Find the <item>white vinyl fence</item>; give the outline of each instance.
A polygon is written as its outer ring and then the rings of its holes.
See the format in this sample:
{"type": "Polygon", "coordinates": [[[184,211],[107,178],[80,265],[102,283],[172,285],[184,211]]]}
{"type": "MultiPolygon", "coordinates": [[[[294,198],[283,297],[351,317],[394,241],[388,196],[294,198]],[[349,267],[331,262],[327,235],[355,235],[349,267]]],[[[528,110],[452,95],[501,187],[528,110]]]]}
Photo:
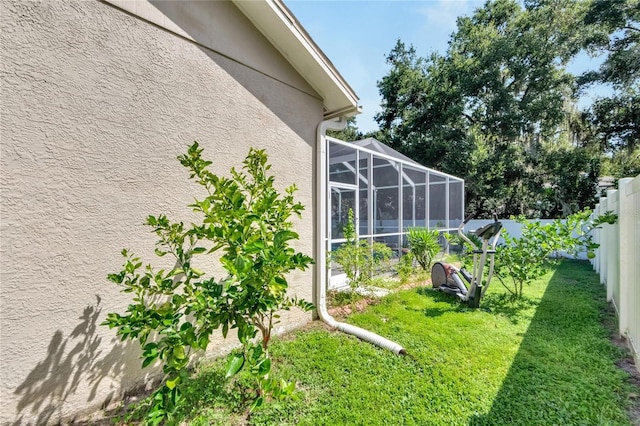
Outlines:
{"type": "Polygon", "coordinates": [[[612,211],[618,215],[618,221],[613,225],[605,225],[600,229],[594,231],[594,241],[601,245],[596,251],[596,256],[591,262],[595,270],[600,276],[600,281],[607,287],[607,298],[614,306],[618,315],[619,334],[627,338],[632,348],[637,366],[640,366],[640,182],[640,175],[634,178],[626,178],[619,181],[619,190],[607,190],[607,196],[601,198],[594,211],[594,217],[607,211],[612,211]]]}

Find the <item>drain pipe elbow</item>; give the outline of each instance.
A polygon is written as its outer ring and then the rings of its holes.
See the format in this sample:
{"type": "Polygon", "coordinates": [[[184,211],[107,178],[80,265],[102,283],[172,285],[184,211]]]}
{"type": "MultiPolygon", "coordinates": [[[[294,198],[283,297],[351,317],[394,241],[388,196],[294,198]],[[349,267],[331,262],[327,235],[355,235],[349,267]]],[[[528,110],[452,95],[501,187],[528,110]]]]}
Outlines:
{"type": "Polygon", "coordinates": [[[335,320],[329,313],[327,309],[327,247],[327,221],[328,209],[326,196],[328,180],[326,155],[327,145],[325,137],[327,130],[343,130],[347,124],[346,117],[342,116],[337,120],[324,120],[317,127],[317,151],[316,155],[317,161],[317,200],[316,227],[317,231],[316,246],[317,257],[315,279],[317,299],[317,310],[319,318],[331,327],[356,337],[399,355],[406,355],[405,349],[400,345],[374,333],[352,325],[335,320]]]}

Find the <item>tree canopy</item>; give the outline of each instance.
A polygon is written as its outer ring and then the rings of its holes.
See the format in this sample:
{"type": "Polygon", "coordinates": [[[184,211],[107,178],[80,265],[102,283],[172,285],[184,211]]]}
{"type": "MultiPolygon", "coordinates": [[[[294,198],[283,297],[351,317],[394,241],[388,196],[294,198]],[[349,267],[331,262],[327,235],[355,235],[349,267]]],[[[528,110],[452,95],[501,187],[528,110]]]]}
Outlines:
{"type": "Polygon", "coordinates": [[[486,215],[494,211],[500,214],[545,217],[565,216],[594,203],[602,162],[609,164],[608,171],[633,172],[640,161],[633,160],[640,130],[638,27],[640,8],[638,0],[598,0],[594,1],[532,0],[521,3],[515,0],[490,0],[468,17],[460,17],[445,54],[432,53],[428,58],[419,57],[414,47],[398,41],[386,58],[391,70],[377,83],[382,99],[382,110],[375,118],[380,128],[377,138],[425,165],[465,178],[469,214],[486,215]],[[572,75],[567,69],[569,62],[580,52],[606,56],[601,67],[579,76],[572,75]],[[599,99],[583,112],[576,107],[580,92],[595,82],[613,86],[611,97],[599,99]],[[623,158],[617,170],[615,160],[623,158]]]}
{"type": "Polygon", "coordinates": [[[605,54],[605,59],[597,70],[591,70],[578,77],[582,87],[588,87],[593,84],[605,84],[611,86],[613,92],[610,96],[597,99],[585,112],[585,119],[593,129],[593,142],[599,146],[601,150],[612,155],[606,159],[606,172],[619,176],[640,174],[640,5],[640,1],[609,0],[605,1],[593,1],[587,11],[585,18],[585,23],[596,29],[585,45],[592,54],[605,54]]]}

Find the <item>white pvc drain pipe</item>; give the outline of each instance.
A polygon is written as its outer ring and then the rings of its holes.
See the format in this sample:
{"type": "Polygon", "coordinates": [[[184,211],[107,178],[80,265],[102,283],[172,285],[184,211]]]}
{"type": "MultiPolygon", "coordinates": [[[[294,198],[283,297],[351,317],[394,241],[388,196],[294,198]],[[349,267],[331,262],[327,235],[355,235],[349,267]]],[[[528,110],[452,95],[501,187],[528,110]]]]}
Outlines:
{"type": "Polygon", "coordinates": [[[343,332],[356,336],[362,340],[401,355],[406,354],[406,350],[400,345],[368,330],[335,320],[327,311],[326,300],[327,267],[326,262],[327,249],[326,244],[327,238],[326,231],[327,209],[327,180],[326,141],[325,136],[326,130],[343,130],[348,122],[341,116],[339,121],[330,120],[322,121],[317,128],[317,175],[317,192],[316,235],[316,273],[315,280],[318,299],[317,311],[320,319],[332,327],[343,332]]]}

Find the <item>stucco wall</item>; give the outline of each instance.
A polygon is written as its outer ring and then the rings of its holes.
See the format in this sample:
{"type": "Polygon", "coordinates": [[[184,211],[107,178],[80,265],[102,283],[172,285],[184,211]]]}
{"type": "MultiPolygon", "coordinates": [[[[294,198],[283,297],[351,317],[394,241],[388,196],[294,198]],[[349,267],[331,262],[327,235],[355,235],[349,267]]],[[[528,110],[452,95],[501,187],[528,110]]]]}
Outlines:
{"type": "MultiPolygon", "coordinates": [[[[307,207],[303,219],[295,223],[301,238],[297,248],[309,254],[313,253],[313,157],[316,125],[322,118],[322,104],[318,97],[232,4],[217,2],[180,2],[179,14],[168,5],[147,6],[163,14],[170,23],[190,36],[179,35],[108,4],[96,1],[32,2],[13,0],[0,2],[1,149],[0,332],[0,424],[37,424],[67,420],[115,399],[150,373],[140,370],[137,343],[120,342],[113,331],[99,325],[108,312],[123,312],[129,299],[105,279],[107,273],[118,271],[123,261],[118,252],[125,247],[156,263],[153,253],[154,236],[142,223],[148,214],[165,213],[176,220],[191,220],[188,204],[201,192],[175,158],[194,140],[198,140],[220,174],[241,163],[250,146],[266,149],[280,188],[295,182],[300,189],[296,197],[307,207]],[[235,32],[224,37],[210,32],[219,27],[235,32]],[[210,28],[197,24],[206,14],[210,28]],[[215,19],[224,19],[224,25],[216,26],[215,19]]],[[[312,270],[293,275],[292,291],[310,300],[312,296],[312,270]]],[[[291,313],[285,324],[298,324],[310,320],[310,314],[291,313]]]]}

